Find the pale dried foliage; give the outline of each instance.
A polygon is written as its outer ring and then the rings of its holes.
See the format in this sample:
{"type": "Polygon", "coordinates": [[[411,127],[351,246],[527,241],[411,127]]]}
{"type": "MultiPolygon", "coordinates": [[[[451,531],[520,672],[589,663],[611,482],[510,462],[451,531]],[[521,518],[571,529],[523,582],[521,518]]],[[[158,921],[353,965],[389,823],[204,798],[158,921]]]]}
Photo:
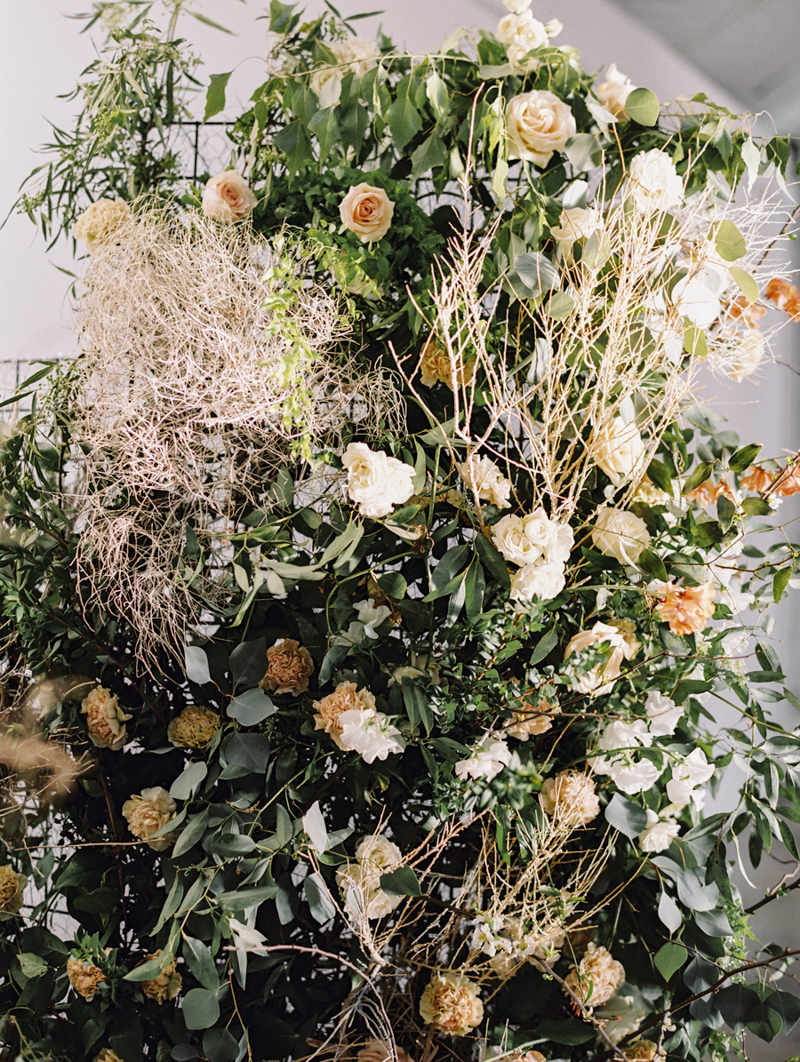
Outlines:
{"type": "Polygon", "coordinates": [[[308,281],[301,252],[285,238],[271,246],[246,225],[225,227],[194,214],[178,220],[152,205],[138,204],[135,223],[118,241],[106,241],[94,251],[81,286],[76,314],[83,352],[60,387],[75,438],[83,447],[83,473],[77,501],[82,527],[79,571],[86,598],[133,624],[145,660],[163,648],[181,657],[187,627],[199,619],[203,601],[218,605],[229,591],[228,576],[213,569],[229,560],[226,536],[235,529],[245,506],[263,497],[277,471],[300,453],[309,456],[317,444],[336,445],[345,422],[356,420],[368,436],[382,416],[394,428],[401,411],[396,389],[388,376],[356,368],[355,358],[330,353],[344,338],[344,321],[335,302],[308,281]],[[188,522],[212,564],[196,574],[182,559],[188,522]]]}

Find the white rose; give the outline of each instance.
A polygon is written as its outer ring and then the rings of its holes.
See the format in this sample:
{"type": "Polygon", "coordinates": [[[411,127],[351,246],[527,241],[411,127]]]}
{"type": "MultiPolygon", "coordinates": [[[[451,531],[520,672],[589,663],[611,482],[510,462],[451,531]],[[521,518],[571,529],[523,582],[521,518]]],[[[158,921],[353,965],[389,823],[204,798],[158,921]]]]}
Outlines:
{"type": "Polygon", "coordinates": [[[676,726],[683,713],[683,707],[677,705],[668,697],[657,691],[651,691],[645,702],[645,707],[649,721],[649,728],[651,733],[657,736],[673,735],[676,726]]]}
{"type": "Polygon", "coordinates": [[[630,165],[628,189],[636,206],[642,213],[663,212],[679,205],[682,200],[684,191],[683,184],[669,155],[659,149],[652,149],[648,152],[635,156],[630,165]]]}
{"type": "Polygon", "coordinates": [[[591,235],[602,227],[603,221],[600,211],[596,208],[584,208],[576,207],[562,210],[559,219],[559,225],[551,228],[551,234],[557,242],[557,256],[567,262],[573,262],[573,250],[575,242],[579,241],[582,245],[591,235]]]}
{"type": "Polygon", "coordinates": [[[345,75],[352,71],[361,79],[371,69],[375,67],[380,51],[374,42],[356,36],[343,41],[327,43],[327,48],[333,55],[338,65],[327,65],[313,72],[310,84],[318,98],[321,110],[332,107],[339,101],[342,81],[345,75]]]}
{"type": "Polygon", "coordinates": [[[463,779],[468,777],[478,780],[483,778],[489,781],[496,777],[511,761],[511,752],[504,740],[496,740],[491,732],[487,732],[473,751],[469,759],[457,762],[454,767],[456,776],[463,779]]]}
{"type": "Polygon", "coordinates": [[[536,90],[513,97],[508,103],[505,112],[507,135],[509,142],[508,158],[520,158],[528,161],[539,167],[544,167],[556,151],[562,151],[568,141],[576,132],[576,125],[570,108],[553,93],[543,90],[536,90]]]}
{"type": "Polygon", "coordinates": [[[563,589],[566,583],[564,564],[558,561],[549,562],[541,560],[532,564],[526,565],[511,577],[510,599],[522,602],[527,602],[537,598],[543,601],[549,601],[556,597],[563,589]]]}
{"type": "Polygon", "coordinates": [[[625,565],[636,565],[643,550],[649,548],[651,540],[645,522],[634,514],[620,509],[602,507],[597,514],[596,523],[591,535],[593,544],[597,550],[607,556],[613,557],[625,565]]]}
{"type": "Polygon", "coordinates": [[[465,483],[480,499],[488,501],[499,508],[505,508],[510,506],[509,498],[511,489],[511,482],[503,477],[499,468],[492,460],[486,457],[479,457],[473,456],[459,466],[459,471],[465,483]]]}
{"type": "Polygon", "coordinates": [[[567,524],[548,518],[543,509],[538,509],[524,517],[509,514],[503,517],[492,528],[492,537],[497,548],[509,562],[525,567],[543,558],[546,562],[567,562],[574,540],[572,529],[567,524]]]}
{"type": "Polygon", "coordinates": [[[637,837],[642,851],[649,852],[660,852],[667,849],[680,832],[680,826],[673,821],[661,819],[657,813],[648,808],[647,813],[647,824],[644,830],[637,837]]]}
{"type": "Polygon", "coordinates": [[[257,203],[257,198],[241,175],[236,170],[226,170],[209,179],[202,196],[202,208],[205,215],[215,220],[228,224],[234,223],[249,214],[257,203]]]}
{"type": "Polygon", "coordinates": [[[531,0],[503,0],[503,5],[511,12],[515,14],[520,14],[524,11],[529,8],[531,4],[531,0]]]}
{"type": "MultiPolygon", "coordinates": [[[[499,23],[496,35],[499,40],[506,44],[507,56],[510,63],[516,67],[522,65],[528,53],[536,49],[546,46],[548,42],[548,36],[546,28],[542,23],[534,18],[528,9],[521,13],[513,13],[506,16],[499,23]]],[[[538,64],[534,59],[530,65],[534,67],[538,64]]]]}
{"type": "Polygon", "coordinates": [[[594,431],[588,448],[590,455],[616,486],[630,479],[641,465],[646,449],[635,423],[627,424],[617,415],[613,420],[594,431]]]}
{"type": "Polygon", "coordinates": [[[522,566],[532,564],[543,556],[543,549],[541,545],[527,536],[524,518],[511,514],[507,514],[498,521],[491,529],[492,536],[495,546],[508,561],[522,566]]]}
{"type": "Polygon", "coordinates": [[[625,109],[625,105],[628,95],[636,88],[627,76],[618,71],[617,66],[613,63],[606,73],[606,80],[595,87],[595,94],[609,113],[617,118],[625,120],[630,118],[625,109]]]}
{"type": "Polygon", "coordinates": [[[413,493],[414,468],[380,451],[374,452],[364,443],[349,443],[341,461],[348,472],[347,485],[349,497],[357,504],[362,515],[373,518],[387,516],[394,506],[408,500],[413,493]]]}

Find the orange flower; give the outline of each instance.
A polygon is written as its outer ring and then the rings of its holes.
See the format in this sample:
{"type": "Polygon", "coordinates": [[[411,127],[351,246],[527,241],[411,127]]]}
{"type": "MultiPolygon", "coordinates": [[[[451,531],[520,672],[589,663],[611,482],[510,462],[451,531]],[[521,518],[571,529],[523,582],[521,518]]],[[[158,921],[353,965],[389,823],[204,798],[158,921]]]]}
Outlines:
{"type": "Polygon", "coordinates": [[[770,280],[766,286],[765,297],[774,303],[777,308],[787,313],[792,320],[800,320],[800,291],[784,279],[775,277],[770,280]]]}
{"type": "Polygon", "coordinates": [[[735,319],[742,319],[747,326],[751,328],[755,328],[759,320],[765,316],[766,312],[766,308],[754,302],[749,302],[745,296],[740,296],[729,305],[728,310],[729,315],[735,319]]]}
{"type": "Polygon", "coordinates": [[[715,504],[720,495],[724,494],[728,498],[733,500],[733,494],[726,480],[722,479],[715,485],[711,480],[707,480],[699,485],[696,489],[690,492],[687,496],[689,500],[705,508],[715,504]]]}
{"type": "Polygon", "coordinates": [[[668,623],[671,631],[679,635],[686,635],[703,630],[706,626],[714,611],[715,588],[713,582],[708,582],[699,586],[689,587],[676,586],[670,582],[665,585],[663,596],[659,595],[659,602],[656,607],[659,617],[668,623]]]}
{"type": "Polygon", "coordinates": [[[741,479],[740,484],[744,489],[758,493],[762,493],[768,490],[774,481],[774,475],[767,470],[759,466],[753,466],[747,475],[741,479]]]}
{"type": "Polygon", "coordinates": [[[788,497],[800,492],[800,476],[798,476],[798,465],[787,466],[784,471],[776,475],[776,485],[774,491],[775,495],[779,497],[788,497]]]}

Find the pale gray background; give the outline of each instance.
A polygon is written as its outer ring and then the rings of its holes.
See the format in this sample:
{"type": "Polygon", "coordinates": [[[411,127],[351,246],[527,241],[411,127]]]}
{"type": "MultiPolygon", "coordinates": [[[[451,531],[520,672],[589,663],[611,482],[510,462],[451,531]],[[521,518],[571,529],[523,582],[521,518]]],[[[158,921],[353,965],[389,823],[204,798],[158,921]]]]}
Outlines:
{"type": "MultiPolygon", "coordinates": [[[[800,34],[800,2],[793,0],[554,0],[533,4],[533,13],[543,21],[558,16],[566,28],[557,42],[577,46],[587,69],[604,70],[612,61],[638,85],[650,88],[663,100],[702,91],[735,111],[770,108],[775,126],[784,133],[800,131],[800,67],[793,52],[800,34]]],[[[0,0],[0,65],[4,105],[1,111],[0,212],[4,217],[24,176],[42,160],[33,151],[50,136],[47,120],[68,127],[75,105],[55,98],[70,89],[95,54],[91,39],[78,33],[81,25],[63,18],[90,6],[80,0],[0,0]]],[[[54,266],[75,269],[68,247],[62,244],[45,255],[44,244],[27,218],[13,215],[0,235],[2,249],[0,387],[8,386],[10,366],[17,359],[49,358],[74,350],[66,278],[54,266]]],[[[797,376],[790,368],[769,366],[757,381],[738,385],[705,379],[703,401],[724,407],[733,427],[748,441],[763,442],[765,456],[791,452],[800,448],[797,376]]],[[[184,15],[180,29],[205,61],[204,75],[236,69],[227,90],[233,114],[263,79],[266,23],[254,21],[265,7],[231,0],[207,0],[196,8],[236,33],[228,37],[184,15]]],[[[419,53],[434,50],[449,32],[459,25],[493,28],[506,11],[498,0],[338,0],[343,15],[382,8],[384,16],[357,23],[359,34],[372,37],[380,21],[396,43],[419,53]]],[[[757,929],[761,938],[800,946],[799,905],[784,899],[767,908],[757,929]]],[[[800,626],[791,597],[779,614],[777,632],[784,664],[793,671],[793,688],[800,690],[800,668],[794,659],[800,626]]],[[[768,1047],[751,1043],[751,1058],[765,1062],[783,1060],[800,1046],[798,1036],[768,1047]]],[[[775,353],[780,360],[797,366],[797,339],[789,327],[775,353]]],[[[754,880],[763,888],[777,882],[785,869],[767,860],[754,880]]],[[[796,518],[800,504],[795,498],[783,504],[783,519],[796,518]]],[[[746,906],[760,894],[741,881],[746,906]]],[[[322,3],[312,2],[308,12],[322,11],[322,3]]],[[[789,715],[787,725],[798,725],[789,715]]]]}

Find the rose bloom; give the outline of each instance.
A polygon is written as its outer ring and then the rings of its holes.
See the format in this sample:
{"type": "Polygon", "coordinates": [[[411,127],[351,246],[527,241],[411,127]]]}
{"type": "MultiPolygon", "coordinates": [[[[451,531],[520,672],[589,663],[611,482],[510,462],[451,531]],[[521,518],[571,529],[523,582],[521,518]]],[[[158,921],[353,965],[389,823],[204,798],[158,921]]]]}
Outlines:
{"type": "Polygon", "coordinates": [[[293,639],[284,639],[267,649],[268,667],[267,672],[259,683],[260,687],[276,694],[290,693],[297,696],[309,688],[309,680],[314,670],[313,660],[309,651],[293,639]]]}
{"type": "MultiPolygon", "coordinates": [[[[182,988],[182,978],[180,973],[176,972],[176,959],[174,959],[164,967],[159,975],[152,979],[141,982],[141,988],[145,995],[153,999],[159,1004],[176,997],[182,988]]],[[[146,961],[157,959],[162,953],[162,949],[158,949],[155,953],[147,954],[146,961]]]]}
{"type": "Polygon", "coordinates": [[[595,526],[591,534],[592,543],[598,551],[617,560],[622,564],[634,566],[638,563],[642,551],[649,548],[651,541],[645,522],[634,514],[621,509],[604,507],[598,511],[595,526]]]}
{"type": "Polygon", "coordinates": [[[321,110],[334,106],[339,101],[342,81],[346,74],[352,72],[360,79],[371,69],[375,67],[381,52],[375,43],[359,36],[354,36],[345,40],[326,43],[326,47],[333,55],[337,65],[328,65],[313,71],[310,84],[318,98],[321,110]]]}
{"type": "Polygon", "coordinates": [[[169,723],[167,734],[168,741],[178,748],[203,748],[210,742],[220,727],[220,715],[211,709],[193,706],[186,706],[179,715],[169,723]]]}
{"type": "Polygon", "coordinates": [[[397,1046],[394,1050],[384,1043],[375,1039],[370,1039],[358,1053],[356,1057],[357,1062],[395,1062],[395,1057],[398,1062],[413,1062],[413,1060],[402,1047],[397,1046]]]}
{"type": "Polygon", "coordinates": [[[503,5],[511,12],[515,14],[519,14],[528,9],[531,5],[531,0],[503,0],[503,5]]]}
{"type": "Polygon", "coordinates": [[[680,635],[687,635],[701,631],[706,627],[715,610],[715,590],[714,583],[710,581],[699,586],[691,587],[681,587],[668,582],[659,596],[659,601],[655,608],[661,620],[668,622],[671,632],[680,635]]]}
{"type": "Polygon", "coordinates": [[[669,155],[659,149],[652,150],[635,156],[630,165],[628,191],[632,197],[636,206],[641,213],[663,212],[678,206],[682,201],[684,190],[683,183],[669,155]]]}
{"type": "Polygon", "coordinates": [[[343,896],[347,899],[349,889],[354,887],[358,889],[363,907],[368,919],[374,919],[383,917],[395,910],[402,901],[403,897],[388,894],[380,888],[380,876],[403,863],[403,856],[398,846],[381,834],[363,837],[355,851],[357,862],[338,869],[336,873],[337,881],[343,896]]]}
{"type": "Polygon", "coordinates": [[[420,366],[420,382],[427,387],[431,387],[438,383],[444,383],[453,391],[456,385],[463,387],[469,385],[474,377],[476,362],[475,358],[471,358],[464,364],[459,362],[458,354],[454,352],[457,366],[454,385],[453,367],[449,353],[433,336],[429,336],[422,348],[420,366]]]}
{"type": "Polygon", "coordinates": [[[87,728],[90,740],[96,747],[107,748],[116,751],[123,747],[127,739],[125,722],[133,717],[123,712],[119,706],[117,697],[104,687],[96,687],[81,702],[81,713],[87,715],[87,728]]]}
{"type": "Polygon", "coordinates": [[[602,228],[603,222],[602,216],[597,208],[576,208],[562,209],[559,219],[559,225],[551,228],[551,234],[557,242],[557,256],[569,263],[573,261],[575,241],[582,245],[594,233],[602,228]]]}
{"type": "Polygon", "coordinates": [[[414,468],[380,451],[372,451],[365,443],[350,443],[342,458],[343,465],[347,470],[347,488],[350,499],[359,505],[359,511],[363,516],[378,518],[389,515],[394,505],[403,503],[413,496],[414,468]]]}
{"type": "Polygon", "coordinates": [[[422,994],[419,1004],[419,1010],[424,1022],[454,1036],[465,1036],[479,1025],[483,1019],[483,1004],[479,996],[479,987],[462,974],[446,972],[433,975],[422,994]]]}
{"type": "Polygon", "coordinates": [[[584,1005],[594,1007],[602,1005],[614,997],[625,978],[625,970],[621,963],[613,959],[609,951],[604,947],[590,943],[584,957],[578,966],[573,966],[566,979],[566,984],[584,1005]]]}
{"type": "Polygon", "coordinates": [[[574,536],[568,524],[549,519],[541,508],[524,517],[511,514],[504,515],[492,528],[491,532],[495,546],[509,562],[525,567],[542,559],[547,562],[567,562],[573,544],[574,536]]]}
{"type": "Polygon", "coordinates": [[[596,86],[595,94],[607,111],[620,120],[628,120],[630,116],[625,109],[625,103],[630,92],[636,88],[627,76],[618,71],[616,64],[612,64],[606,74],[606,80],[596,86]]]}
{"type": "Polygon", "coordinates": [[[511,579],[510,599],[525,602],[531,601],[535,598],[545,601],[553,600],[563,589],[566,583],[564,563],[556,561],[549,562],[541,560],[532,564],[527,565],[514,574],[511,579]]]}
{"type": "Polygon", "coordinates": [[[522,709],[515,711],[511,722],[506,728],[506,733],[510,736],[522,741],[527,741],[529,737],[539,735],[548,731],[552,726],[552,715],[561,713],[559,705],[552,705],[542,699],[536,707],[526,704],[522,709]]]}
{"type": "MultiPolygon", "coordinates": [[[[501,19],[496,32],[497,39],[506,45],[507,56],[510,63],[515,66],[522,66],[527,54],[548,44],[548,35],[546,27],[539,21],[534,18],[529,9],[519,13],[512,12],[501,19]]],[[[534,59],[527,69],[535,68],[538,64],[534,59]]]]}
{"type": "Polygon", "coordinates": [[[164,851],[172,841],[172,836],[168,834],[151,841],[149,838],[164,826],[175,815],[176,803],[166,790],[161,787],[153,787],[144,790],[128,799],[123,806],[122,813],[128,822],[130,832],[145,842],[156,851],[164,851]]]}
{"type": "Polygon", "coordinates": [[[94,1058],[93,1062],[124,1062],[109,1046],[101,1050],[94,1058]]]}
{"type": "Polygon", "coordinates": [[[314,702],[315,716],[315,730],[324,730],[332,739],[337,746],[344,751],[350,751],[350,747],[342,743],[340,717],[346,712],[357,710],[376,711],[374,695],[367,689],[358,690],[355,682],[346,681],[338,684],[335,691],[327,695],[320,701],[314,702]]]}
{"type": "Polygon", "coordinates": [[[625,424],[621,417],[616,416],[612,421],[595,429],[588,447],[590,455],[616,486],[632,477],[643,461],[645,449],[643,441],[635,423],[625,424]]]}
{"type": "Polygon", "coordinates": [[[202,208],[205,215],[217,221],[228,224],[234,223],[249,214],[257,203],[257,198],[241,175],[235,170],[226,170],[209,179],[202,196],[202,208]]]}
{"type": "Polygon", "coordinates": [[[562,823],[576,825],[584,825],[594,819],[599,814],[600,806],[593,780],[584,773],[573,770],[564,770],[554,777],[546,779],[543,784],[539,799],[542,808],[547,814],[556,818],[562,823]]]}
{"type": "Polygon", "coordinates": [[[80,958],[71,957],[67,962],[67,972],[69,983],[78,995],[89,1001],[94,997],[98,990],[100,983],[107,980],[106,975],[96,966],[80,958]]]}
{"type": "Polygon", "coordinates": [[[680,832],[680,826],[673,821],[663,819],[654,811],[647,809],[647,825],[637,836],[642,851],[654,853],[665,851],[680,832]]]}
{"type": "Polygon", "coordinates": [[[655,1043],[649,1040],[643,1039],[639,1039],[633,1043],[630,1047],[624,1048],[621,1051],[629,1062],[657,1062],[667,1057],[663,1050],[660,1051],[655,1043]]]}
{"type": "Polygon", "coordinates": [[[574,688],[583,693],[603,694],[610,691],[614,682],[620,675],[622,661],[631,655],[622,633],[616,627],[598,621],[591,629],[578,632],[567,645],[564,655],[564,660],[574,653],[579,653],[592,646],[605,642],[611,647],[605,660],[577,678],[573,682],[574,688]]]}
{"type": "Polygon", "coordinates": [[[553,93],[543,90],[536,90],[513,97],[507,104],[505,114],[506,127],[509,144],[508,158],[519,158],[530,162],[539,167],[545,167],[555,151],[562,151],[568,141],[576,132],[576,125],[570,108],[553,93]]]}
{"type": "Polygon", "coordinates": [[[467,461],[459,465],[459,471],[462,478],[473,493],[477,495],[479,499],[487,501],[499,508],[506,508],[510,506],[510,500],[511,482],[503,476],[498,466],[488,457],[478,457],[473,454],[467,461]]]}
{"type": "Polygon", "coordinates": [[[800,320],[800,293],[797,288],[784,279],[775,277],[767,283],[765,290],[765,297],[779,309],[787,313],[794,320],[800,320]]]}
{"type": "Polygon", "coordinates": [[[23,902],[23,893],[28,880],[25,875],[15,872],[10,865],[2,865],[0,869],[0,921],[5,921],[17,915],[21,909],[23,902]]]}
{"type": "Polygon", "coordinates": [[[117,234],[131,222],[131,211],[127,202],[120,200],[113,201],[102,197],[86,209],[71,228],[74,237],[85,241],[90,255],[99,244],[117,234]]]}
{"type": "Polygon", "coordinates": [[[390,201],[383,189],[371,186],[364,181],[356,186],[351,186],[339,208],[342,224],[357,235],[362,242],[372,242],[380,240],[390,229],[394,208],[394,203],[390,201]]]}

